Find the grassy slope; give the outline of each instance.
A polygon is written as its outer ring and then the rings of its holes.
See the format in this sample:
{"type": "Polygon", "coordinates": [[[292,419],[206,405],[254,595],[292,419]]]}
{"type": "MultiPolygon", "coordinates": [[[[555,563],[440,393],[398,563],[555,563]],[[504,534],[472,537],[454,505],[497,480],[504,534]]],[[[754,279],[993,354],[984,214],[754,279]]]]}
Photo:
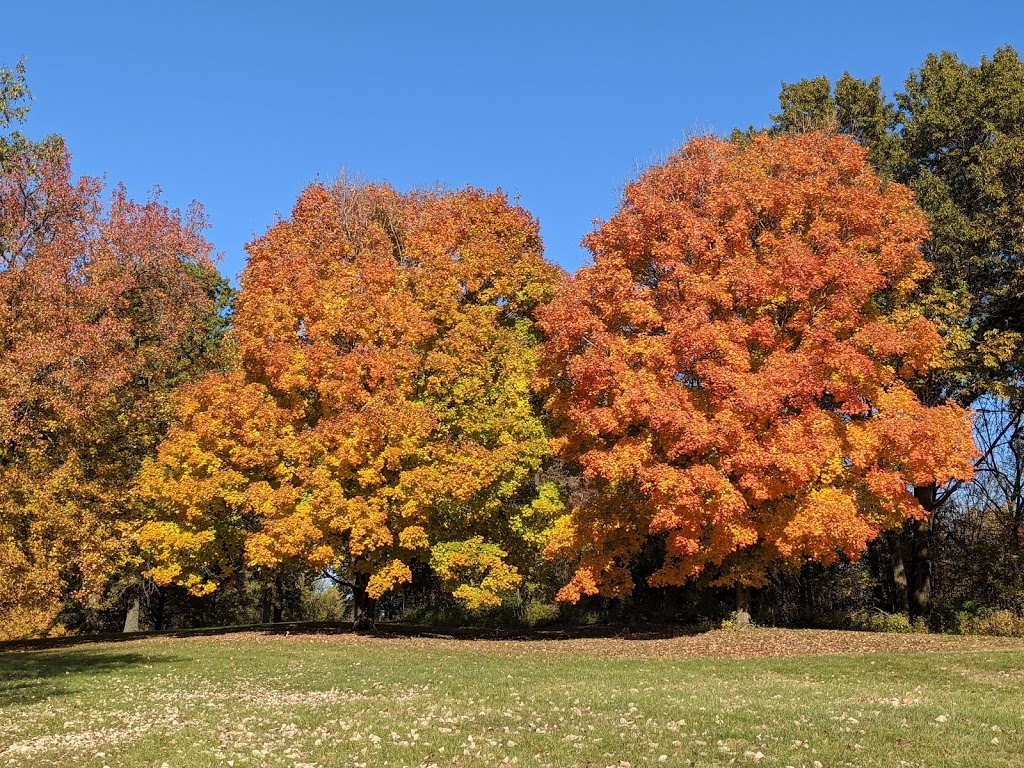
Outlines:
{"type": "Polygon", "coordinates": [[[989,766],[1024,765],[1024,643],[982,643],[953,639],[924,647],[941,649],[921,654],[912,640],[885,640],[889,653],[728,659],[721,656],[773,654],[804,646],[838,649],[857,647],[862,635],[754,630],[746,633],[708,633],[699,639],[497,642],[410,638],[249,634],[187,639],[168,638],[0,654],[0,766],[252,766],[495,766],[506,760],[521,766],[695,765],[830,766],[989,766]],[[717,657],[694,657],[694,642],[717,657]]]}

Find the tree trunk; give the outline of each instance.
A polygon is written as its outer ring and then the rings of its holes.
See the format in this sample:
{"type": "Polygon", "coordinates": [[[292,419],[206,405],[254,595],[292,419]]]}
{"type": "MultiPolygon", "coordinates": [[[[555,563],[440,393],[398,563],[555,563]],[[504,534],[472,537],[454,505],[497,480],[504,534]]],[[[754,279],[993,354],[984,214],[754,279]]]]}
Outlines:
{"type": "Polygon", "coordinates": [[[913,493],[928,514],[926,520],[910,520],[905,530],[909,535],[910,568],[908,570],[908,591],[909,615],[913,618],[926,617],[930,614],[931,608],[932,575],[930,546],[931,540],[931,526],[937,494],[937,485],[916,486],[913,493]]]}
{"type": "Polygon", "coordinates": [[[370,598],[367,591],[369,580],[369,574],[357,573],[353,580],[353,595],[354,627],[358,630],[368,630],[374,627],[376,601],[370,598]]]}
{"type": "Polygon", "coordinates": [[[272,590],[268,585],[264,584],[261,597],[261,605],[262,613],[261,618],[263,624],[271,624],[273,607],[273,597],[272,590]]]}
{"type": "Polygon", "coordinates": [[[284,592],[281,579],[277,577],[274,584],[273,623],[281,623],[283,619],[283,608],[284,592]]]}
{"type": "Polygon", "coordinates": [[[905,523],[904,528],[898,532],[893,541],[893,567],[892,571],[894,592],[894,611],[905,614],[909,614],[909,589],[908,574],[911,569],[911,550],[906,529],[909,523],[905,523]]]}
{"type": "Polygon", "coordinates": [[[867,562],[873,581],[872,592],[874,608],[888,607],[888,594],[887,586],[889,579],[883,564],[884,559],[880,550],[883,544],[885,533],[877,539],[869,544],[867,551],[867,562]]]}
{"type": "Polygon", "coordinates": [[[735,620],[737,627],[749,627],[751,620],[752,589],[746,585],[736,584],[736,609],[735,620]]]}
{"type": "Polygon", "coordinates": [[[132,633],[140,631],[140,624],[141,602],[138,592],[138,585],[132,589],[134,593],[129,603],[123,629],[123,633],[132,633]]]}
{"type": "Polygon", "coordinates": [[[155,628],[158,632],[164,629],[164,618],[166,598],[164,589],[158,589],[157,594],[157,604],[155,618],[155,628]]]}

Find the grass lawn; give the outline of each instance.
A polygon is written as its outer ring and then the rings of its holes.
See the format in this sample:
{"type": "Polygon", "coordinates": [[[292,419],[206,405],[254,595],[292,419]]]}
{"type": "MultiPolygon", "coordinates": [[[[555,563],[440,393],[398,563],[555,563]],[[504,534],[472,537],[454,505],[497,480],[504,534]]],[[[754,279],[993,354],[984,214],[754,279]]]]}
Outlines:
{"type": "Polygon", "coordinates": [[[340,634],[225,634],[211,637],[159,638],[0,653],[0,765],[182,768],[203,766],[325,768],[332,766],[644,766],[653,765],[868,766],[1024,766],[1024,640],[752,629],[744,632],[715,631],[693,636],[494,640],[340,634]]]}

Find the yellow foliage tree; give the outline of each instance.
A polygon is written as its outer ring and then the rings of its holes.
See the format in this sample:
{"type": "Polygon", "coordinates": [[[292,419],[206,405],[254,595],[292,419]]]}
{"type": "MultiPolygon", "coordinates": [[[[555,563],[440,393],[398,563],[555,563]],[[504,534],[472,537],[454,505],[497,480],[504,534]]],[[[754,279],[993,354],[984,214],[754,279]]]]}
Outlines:
{"type": "Polygon", "coordinates": [[[332,188],[314,185],[301,194],[291,217],[251,244],[233,325],[239,369],[207,378],[180,397],[177,426],[141,475],[140,492],[155,514],[140,536],[158,583],[178,582],[199,595],[214,588],[218,575],[239,562],[260,570],[310,569],[335,575],[353,589],[358,619],[369,615],[373,600],[411,579],[411,561],[435,562],[456,594],[472,606],[491,605],[521,580],[506,553],[538,551],[551,518],[534,479],[548,451],[547,438],[529,389],[537,361],[533,309],[552,295],[560,272],[543,259],[536,221],[502,194],[474,191],[400,194],[387,186],[338,184],[332,188]]]}

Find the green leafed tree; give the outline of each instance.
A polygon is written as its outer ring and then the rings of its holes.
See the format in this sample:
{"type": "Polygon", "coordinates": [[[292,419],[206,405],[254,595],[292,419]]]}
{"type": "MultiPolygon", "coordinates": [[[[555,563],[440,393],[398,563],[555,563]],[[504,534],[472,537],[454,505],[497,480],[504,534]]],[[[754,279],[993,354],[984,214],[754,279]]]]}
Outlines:
{"type": "MultiPolygon", "coordinates": [[[[867,82],[845,73],[834,85],[824,76],[782,86],[779,113],[772,116],[772,133],[795,133],[810,130],[829,130],[851,135],[868,148],[869,158],[882,176],[910,186],[927,216],[931,233],[923,253],[934,269],[919,294],[923,311],[937,326],[947,342],[945,355],[930,372],[912,383],[924,403],[937,404],[952,399],[967,407],[986,394],[1006,395],[1021,386],[1024,363],[1024,258],[1024,63],[1012,47],[1004,47],[972,66],[951,53],[932,54],[906,80],[903,91],[889,101],[877,77],[867,82]]],[[[896,582],[905,581],[904,607],[921,616],[930,610],[929,520],[909,524],[896,546],[896,582]]],[[[924,507],[935,511],[948,497],[948,492],[930,486],[916,489],[924,507]]]]}

